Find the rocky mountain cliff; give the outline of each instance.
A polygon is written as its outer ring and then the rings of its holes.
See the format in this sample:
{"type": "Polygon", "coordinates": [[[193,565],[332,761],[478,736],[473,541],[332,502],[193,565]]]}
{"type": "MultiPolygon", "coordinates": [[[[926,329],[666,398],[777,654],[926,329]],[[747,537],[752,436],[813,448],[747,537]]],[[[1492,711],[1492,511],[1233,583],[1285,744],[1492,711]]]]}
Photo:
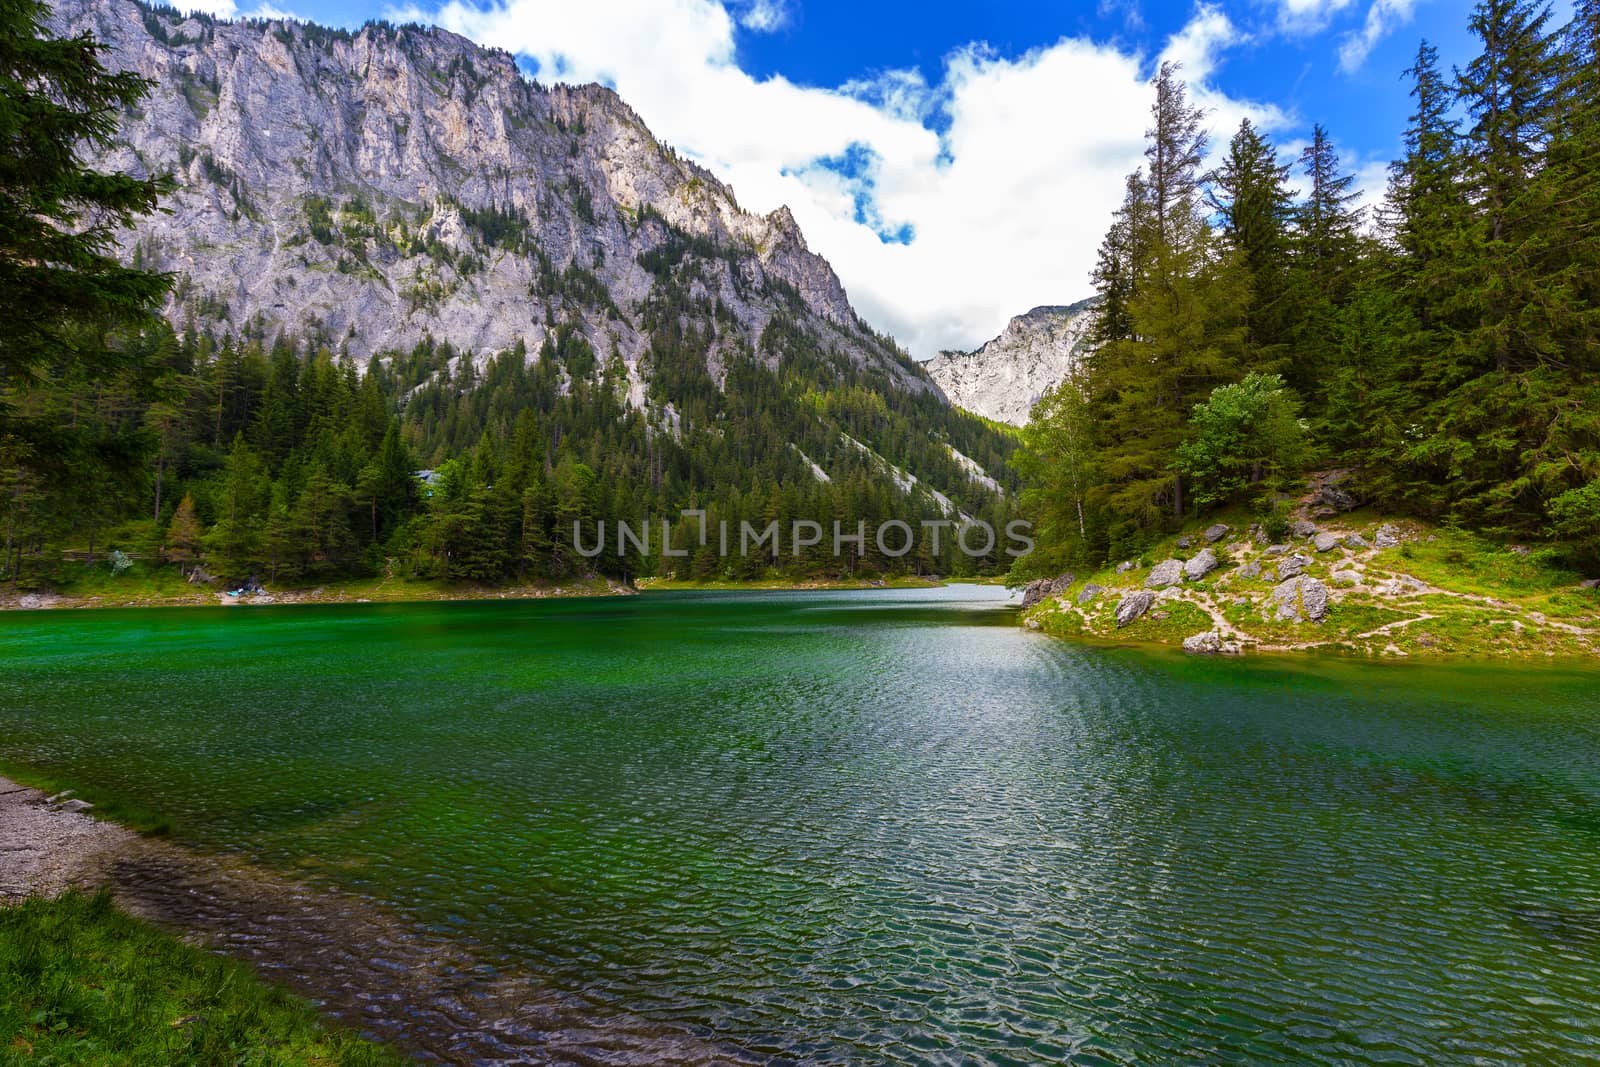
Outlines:
{"type": "Polygon", "coordinates": [[[731,189],[657,140],[618,95],[599,86],[542,87],[520,73],[513,58],[438,29],[373,23],[353,33],[288,21],[225,22],[121,0],[61,0],[54,17],[56,31],[89,32],[110,46],[109,65],[143,73],[157,85],[140,107],[125,116],[117,143],[99,163],[137,174],[170,170],[180,183],[164,214],[147,221],[129,238],[129,252],[145,265],[179,274],[167,311],[174,324],[224,322],[322,337],[360,360],[432,337],[480,359],[523,343],[531,353],[562,324],[580,331],[603,360],[618,354],[627,365],[633,398],[643,398],[652,323],[673,312],[702,326],[707,368],[717,381],[735,348],[777,364],[782,346],[761,342],[775,315],[841,358],[903,390],[936,392],[912,362],[858,319],[828,262],[810,251],[786,207],[763,217],[741,210],[731,189]]]}
{"type": "Polygon", "coordinates": [[[1044,392],[1066,378],[1086,349],[1095,301],[1090,299],[1067,306],[1040,306],[1013,318],[999,335],[973,352],[944,351],[923,366],[953,403],[980,416],[1020,426],[1027,424],[1032,406],[1044,392]]]}

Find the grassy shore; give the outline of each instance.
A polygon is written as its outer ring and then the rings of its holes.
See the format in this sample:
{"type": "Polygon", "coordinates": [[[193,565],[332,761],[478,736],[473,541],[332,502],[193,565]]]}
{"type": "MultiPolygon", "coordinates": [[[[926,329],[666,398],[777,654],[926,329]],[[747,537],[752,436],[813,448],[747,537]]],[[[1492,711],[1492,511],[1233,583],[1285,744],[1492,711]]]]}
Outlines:
{"type": "Polygon", "coordinates": [[[1310,520],[1339,543],[1319,551],[1314,536],[1285,536],[1276,552],[1251,532],[1249,514],[1214,517],[1159,543],[1129,566],[1110,566],[1078,577],[1064,593],[1050,596],[1024,614],[1028,626],[1048,633],[1083,639],[1173,646],[1197,634],[1212,632],[1241,651],[1315,651],[1378,657],[1595,658],[1600,655],[1600,590],[1582,587],[1582,576],[1561,568],[1554,552],[1535,546],[1512,546],[1410,520],[1392,520],[1366,510],[1310,520]],[[1219,563],[1209,574],[1158,590],[1156,602],[1134,621],[1118,626],[1115,610],[1130,594],[1146,588],[1153,566],[1167,559],[1189,560],[1209,548],[1219,563]],[[1303,573],[1325,587],[1330,605],[1323,619],[1282,618],[1274,594],[1283,560],[1297,554],[1307,560],[1303,573]],[[1220,520],[1231,528],[1213,544],[1206,543],[1202,530],[1220,520]],[[1378,548],[1377,530],[1387,527],[1399,543],[1378,548]],[[1101,590],[1085,597],[1091,585],[1101,590]]]}
{"type": "Polygon", "coordinates": [[[188,1065],[199,1067],[377,1067],[402,1063],[398,1056],[353,1034],[321,1023],[311,1006],[258,979],[249,968],[188,945],[115,909],[108,895],[68,894],[52,901],[35,897],[0,911],[0,1064],[188,1065]]]}
{"type": "MultiPolygon", "coordinates": [[[[639,591],[691,591],[838,590],[880,588],[929,588],[947,584],[944,579],[914,576],[896,576],[883,578],[830,579],[826,578],[795,579],[779,577],[736,581],[723,579],[703,581],[692,581],[658,578],[645,578],[637,581],[639,591]]],[[[963,578],[950,581],[1004,583],[1004,579],[971,579],[963,578]]]]}
{"type": "Polygon", "coordinates": [[[121,575],[112,575],[105,564],[85,568],[68,579],[36,591],[12,590],[0,585],[0,609],[220,606],[262,606],[274,604],[349,603],[496,599],[535,599],[549,597],[627,595],[633,590],[598,576],[516,586],[487,586],[402,577],[380,577],[334,580],[314,584],[280,585],[268,582],[266,594],[231,597],[224,583],[189,583],[176,565],[152,565],[140,562],[121,575]]]}

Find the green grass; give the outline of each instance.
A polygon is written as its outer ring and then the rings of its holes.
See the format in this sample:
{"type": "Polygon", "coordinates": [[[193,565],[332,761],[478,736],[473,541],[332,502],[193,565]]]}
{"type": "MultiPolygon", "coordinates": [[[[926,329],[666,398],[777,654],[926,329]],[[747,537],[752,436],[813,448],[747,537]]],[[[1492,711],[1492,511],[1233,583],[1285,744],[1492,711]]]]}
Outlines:
{"type": "Polygon", "coordinates": [[[1547,551],[1539,550],[1520,556],[1504,546],[1460,532],[1440,530],[1432,540],[1411,541],[1380,555],[1378,565],[1406,573],[1436,586],[1467,594],[1503,598],[1545,593],[1578,584],[1579,576],[1559,568],[1552,562],[1547,551]]]}
{"type": "Polygon", "coordinates": [[[376,1067],[402,1063],[396,1055],[347,1031],[325,1026],[309,1005],[257,978],[248,967],[190,946],[117,910],[104,893],[93,897],[73,893],[54,900],[34,898],[0,911],[0,1067],[89,1064],[98,1067],[376,1067]]]}

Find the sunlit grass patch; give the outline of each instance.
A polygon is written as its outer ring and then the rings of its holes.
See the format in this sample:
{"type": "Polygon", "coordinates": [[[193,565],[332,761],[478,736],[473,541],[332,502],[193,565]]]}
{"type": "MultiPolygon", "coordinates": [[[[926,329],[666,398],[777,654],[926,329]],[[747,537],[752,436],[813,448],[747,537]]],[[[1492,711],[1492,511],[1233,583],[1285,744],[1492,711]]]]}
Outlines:
{"type": "Polygon", "coordinates": [[[199,1067],[369,1067],[401,1063],[396,1055],[349,1032],[324,1026],[309,1005],[256,977],[248,967],[186,944],[115,909],[108,895],[89,896],[73,893],[52,901],[36,898],[0,911],[0,1064],[195,1065],[199,1067]]]}

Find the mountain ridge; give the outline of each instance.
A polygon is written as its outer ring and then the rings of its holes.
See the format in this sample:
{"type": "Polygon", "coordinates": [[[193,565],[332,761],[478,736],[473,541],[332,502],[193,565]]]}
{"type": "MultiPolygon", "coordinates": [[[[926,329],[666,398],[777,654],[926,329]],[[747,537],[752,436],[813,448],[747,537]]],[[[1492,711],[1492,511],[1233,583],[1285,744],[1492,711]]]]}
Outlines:
{"type": "Polygon", "coordinates": [[[1082,356],[1090,349],[1088,333],[1098,298],[1091,298],[1067,305],[1040,305],[1010,319],[1001,333],[972,352],[945,351],[924,363],[924,368],[953,404],[983,417],[1021,427],[1027,424],[1031,408],[1043,393],[1069,376],[1082,356]]]}
{"type": "Polygon", "coordinates": [[[156,83],[139,110],[125,114],[115,143],[96,163],[139,175],[169,169],[180,183],[165,208],[130,235],[129,250],[142,265],[183,275],[165,310],[176,326],[191,319],[262,323],[272,331],[319,330],[360,361],[432,337],[482,358],[517,345],[533,350],[564,323],[576,326],[599,354],[619,354],[635,375],[649,343],[641,318],[658,280],[651,258],[682,260],[686,244],[706,262],[690,294],[724,310],[725,330],[707,346],[707,361],[715,376],[736,344],[754,350],[776,311],[788,311],[858,365],[875,365],[900,389],[930,390],[930,382],[857,315],[830,264],[810,249],[786,206],[761,216],[741,209],[730,186],[656,139],[633,109],[612,90],[596,85],[546,87],[524,77],[512,57],[438,28],[372,23],[348,32],[290,20],[225,21],[124,0],[65,0],[51,18],[58,31],[89,32],[108,45],[110,65],[134,70],[156,83]]]}

